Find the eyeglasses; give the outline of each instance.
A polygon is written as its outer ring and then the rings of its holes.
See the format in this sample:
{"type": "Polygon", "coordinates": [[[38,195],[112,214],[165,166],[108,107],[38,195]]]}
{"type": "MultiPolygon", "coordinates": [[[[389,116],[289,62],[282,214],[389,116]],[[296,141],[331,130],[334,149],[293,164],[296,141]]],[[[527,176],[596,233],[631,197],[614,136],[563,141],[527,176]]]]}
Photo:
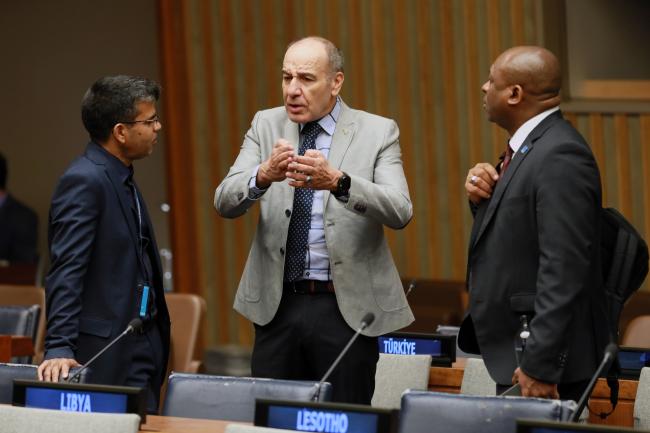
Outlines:
{"type": "Polygon", "coordinates": [[[155,117],[151,119],[141,120],[125,121],[121,122],[118,123],[129,124],[134,124],[141,123],[145,124],[149,126],[154,126],[157,124],[161,124],[160,118],[156,115],[155,117]]]}

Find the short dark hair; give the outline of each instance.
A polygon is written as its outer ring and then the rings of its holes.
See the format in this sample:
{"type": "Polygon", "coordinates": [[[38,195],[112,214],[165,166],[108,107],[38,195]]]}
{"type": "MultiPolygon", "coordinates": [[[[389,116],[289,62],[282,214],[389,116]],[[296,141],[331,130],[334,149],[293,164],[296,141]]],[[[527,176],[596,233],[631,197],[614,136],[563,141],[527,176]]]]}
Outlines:
{"type": "Polygon", "coordinates": [[[7,174],[8,172],[6,159],[2,153],[0,153],[0,189],[4,190],[6,187],[7,174]]]}
{"type": "Polygon", "coordinates": [[[83,98],[81,107],[82,121],[92,140],[99,143],[104,142],[108,139],[114,126],[118,123],[123,122],[133,121],[138,114],[136,104],[143,101],[158,101],[160,94],[160,85],[154,81],[144,78],[121,75],[104,77],[98,80],[88,89],[83,98]]]}

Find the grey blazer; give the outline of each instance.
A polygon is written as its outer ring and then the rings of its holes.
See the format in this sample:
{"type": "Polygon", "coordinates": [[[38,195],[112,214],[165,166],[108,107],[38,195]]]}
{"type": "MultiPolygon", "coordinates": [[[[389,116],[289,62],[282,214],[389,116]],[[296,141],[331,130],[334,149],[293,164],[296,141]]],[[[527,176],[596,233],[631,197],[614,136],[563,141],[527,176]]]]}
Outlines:
{"type": "MultiPolygon", "coordinates": [[[[350,327],[357,328],[363,315],[369,311],[375,314],[375,322],[363,332],[374,337],[404,327],[414,320],[403,291],[403,287],[384,235],[384,225],[397,230],[406,226],[412,217],[412,206],[402,165],[398,126],[394,121],[342,105],[328,158],[331,165],[347,173],[352,179],[348,203],[344,203],[325,192],[323,205],[325,235],[337,300],[341,313],[350,327]]],[[[234,309],[255,323],[263,326],[272,320],[279,306],[283,290],[284,252],[295,190],[286,181],[273,183],[260,200],[260,214],[257,229],[234,302],[234,309]]],[[[277,139],[284,138],[298,148],[299,124],[289,121],[284,106],[257,112],[246,135],[237,159],[215,193],[214,206],[222,217],[233,218],[243,215],[256,201],[248,197],[249,182],[254,167],[268,158],[277,139]]]]}

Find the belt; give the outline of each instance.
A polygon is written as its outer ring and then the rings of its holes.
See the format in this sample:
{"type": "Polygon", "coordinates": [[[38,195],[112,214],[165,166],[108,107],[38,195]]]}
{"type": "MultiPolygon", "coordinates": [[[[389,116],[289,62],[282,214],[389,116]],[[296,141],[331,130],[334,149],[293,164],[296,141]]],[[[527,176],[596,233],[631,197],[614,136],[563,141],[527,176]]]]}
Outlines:
{"type": "Polygon", "coordinates": [[[291,293],[302,294],[334,293],[335,289],[332,281],[306,280],[298,280],[300,281],[288,282],[283,283],[283,289],[291,293]]]}

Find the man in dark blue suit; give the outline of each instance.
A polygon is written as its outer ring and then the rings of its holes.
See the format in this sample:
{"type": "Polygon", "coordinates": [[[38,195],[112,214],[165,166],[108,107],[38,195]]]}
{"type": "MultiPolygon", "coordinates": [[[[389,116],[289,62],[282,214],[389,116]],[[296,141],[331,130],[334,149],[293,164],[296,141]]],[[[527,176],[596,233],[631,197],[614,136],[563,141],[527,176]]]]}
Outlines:
{"type": "Polygon", "coordinates": [[[143,329],[124,338],[93,363],[91,381],[101,383],[144,387],[148,391],[148,411],[155,412],[158,405],[160,388],[164,378],[168,356],[170,323],[162,286],[161,267],[152,225],[143,199],[133,178],[133,161],[146,157],[153,151],[161,125],[155,107],[160,93],[158,84],[150,80],[125,76],[100,78],[87,92],[82,100],[82,119],[91,139],[84,154],[73,162],[61,178],[53,195],[49,218],[49,238],[51,266],[46,282],[47,310],[47,332],[44,361],[38,368],[39,380],[54,381],[68,376],[69,369],[84,363],[124,330],[133,318],[140,317],[144,324],[143,329]]]}
{"type": "Polygon", "coordinates": [[[598,166],[586,141],[563,117],[559,109],[561,77],[560,66],[556,57],[543,47],[512,47],[497,58],[482,89],[485,94],[484,105],[489,119],[507,131],[511,137],[502,162],[496,166],[481,162],[468,171],[465,184],[474,215],[468,258],[469,313],[462,325],[458,339],[461,349],[467,352],[481,353],[489,372],[501,392],[517,381],[524,396],[578,400],[598,365],[608,338],[603,302],[605,298],[599,253],[600,235],[601,187],[598,166]]]}
{"type": "Polygon", "coordinates": [[[37,249],[37,227],[38,221],[36,213],[31,209],[16,199],[7,190],[6,186],[8,171],[7,162],[4,156],[0,153],[0,261],[5,261],[19,263],[36,263],[38,258],[37,249]]]}

